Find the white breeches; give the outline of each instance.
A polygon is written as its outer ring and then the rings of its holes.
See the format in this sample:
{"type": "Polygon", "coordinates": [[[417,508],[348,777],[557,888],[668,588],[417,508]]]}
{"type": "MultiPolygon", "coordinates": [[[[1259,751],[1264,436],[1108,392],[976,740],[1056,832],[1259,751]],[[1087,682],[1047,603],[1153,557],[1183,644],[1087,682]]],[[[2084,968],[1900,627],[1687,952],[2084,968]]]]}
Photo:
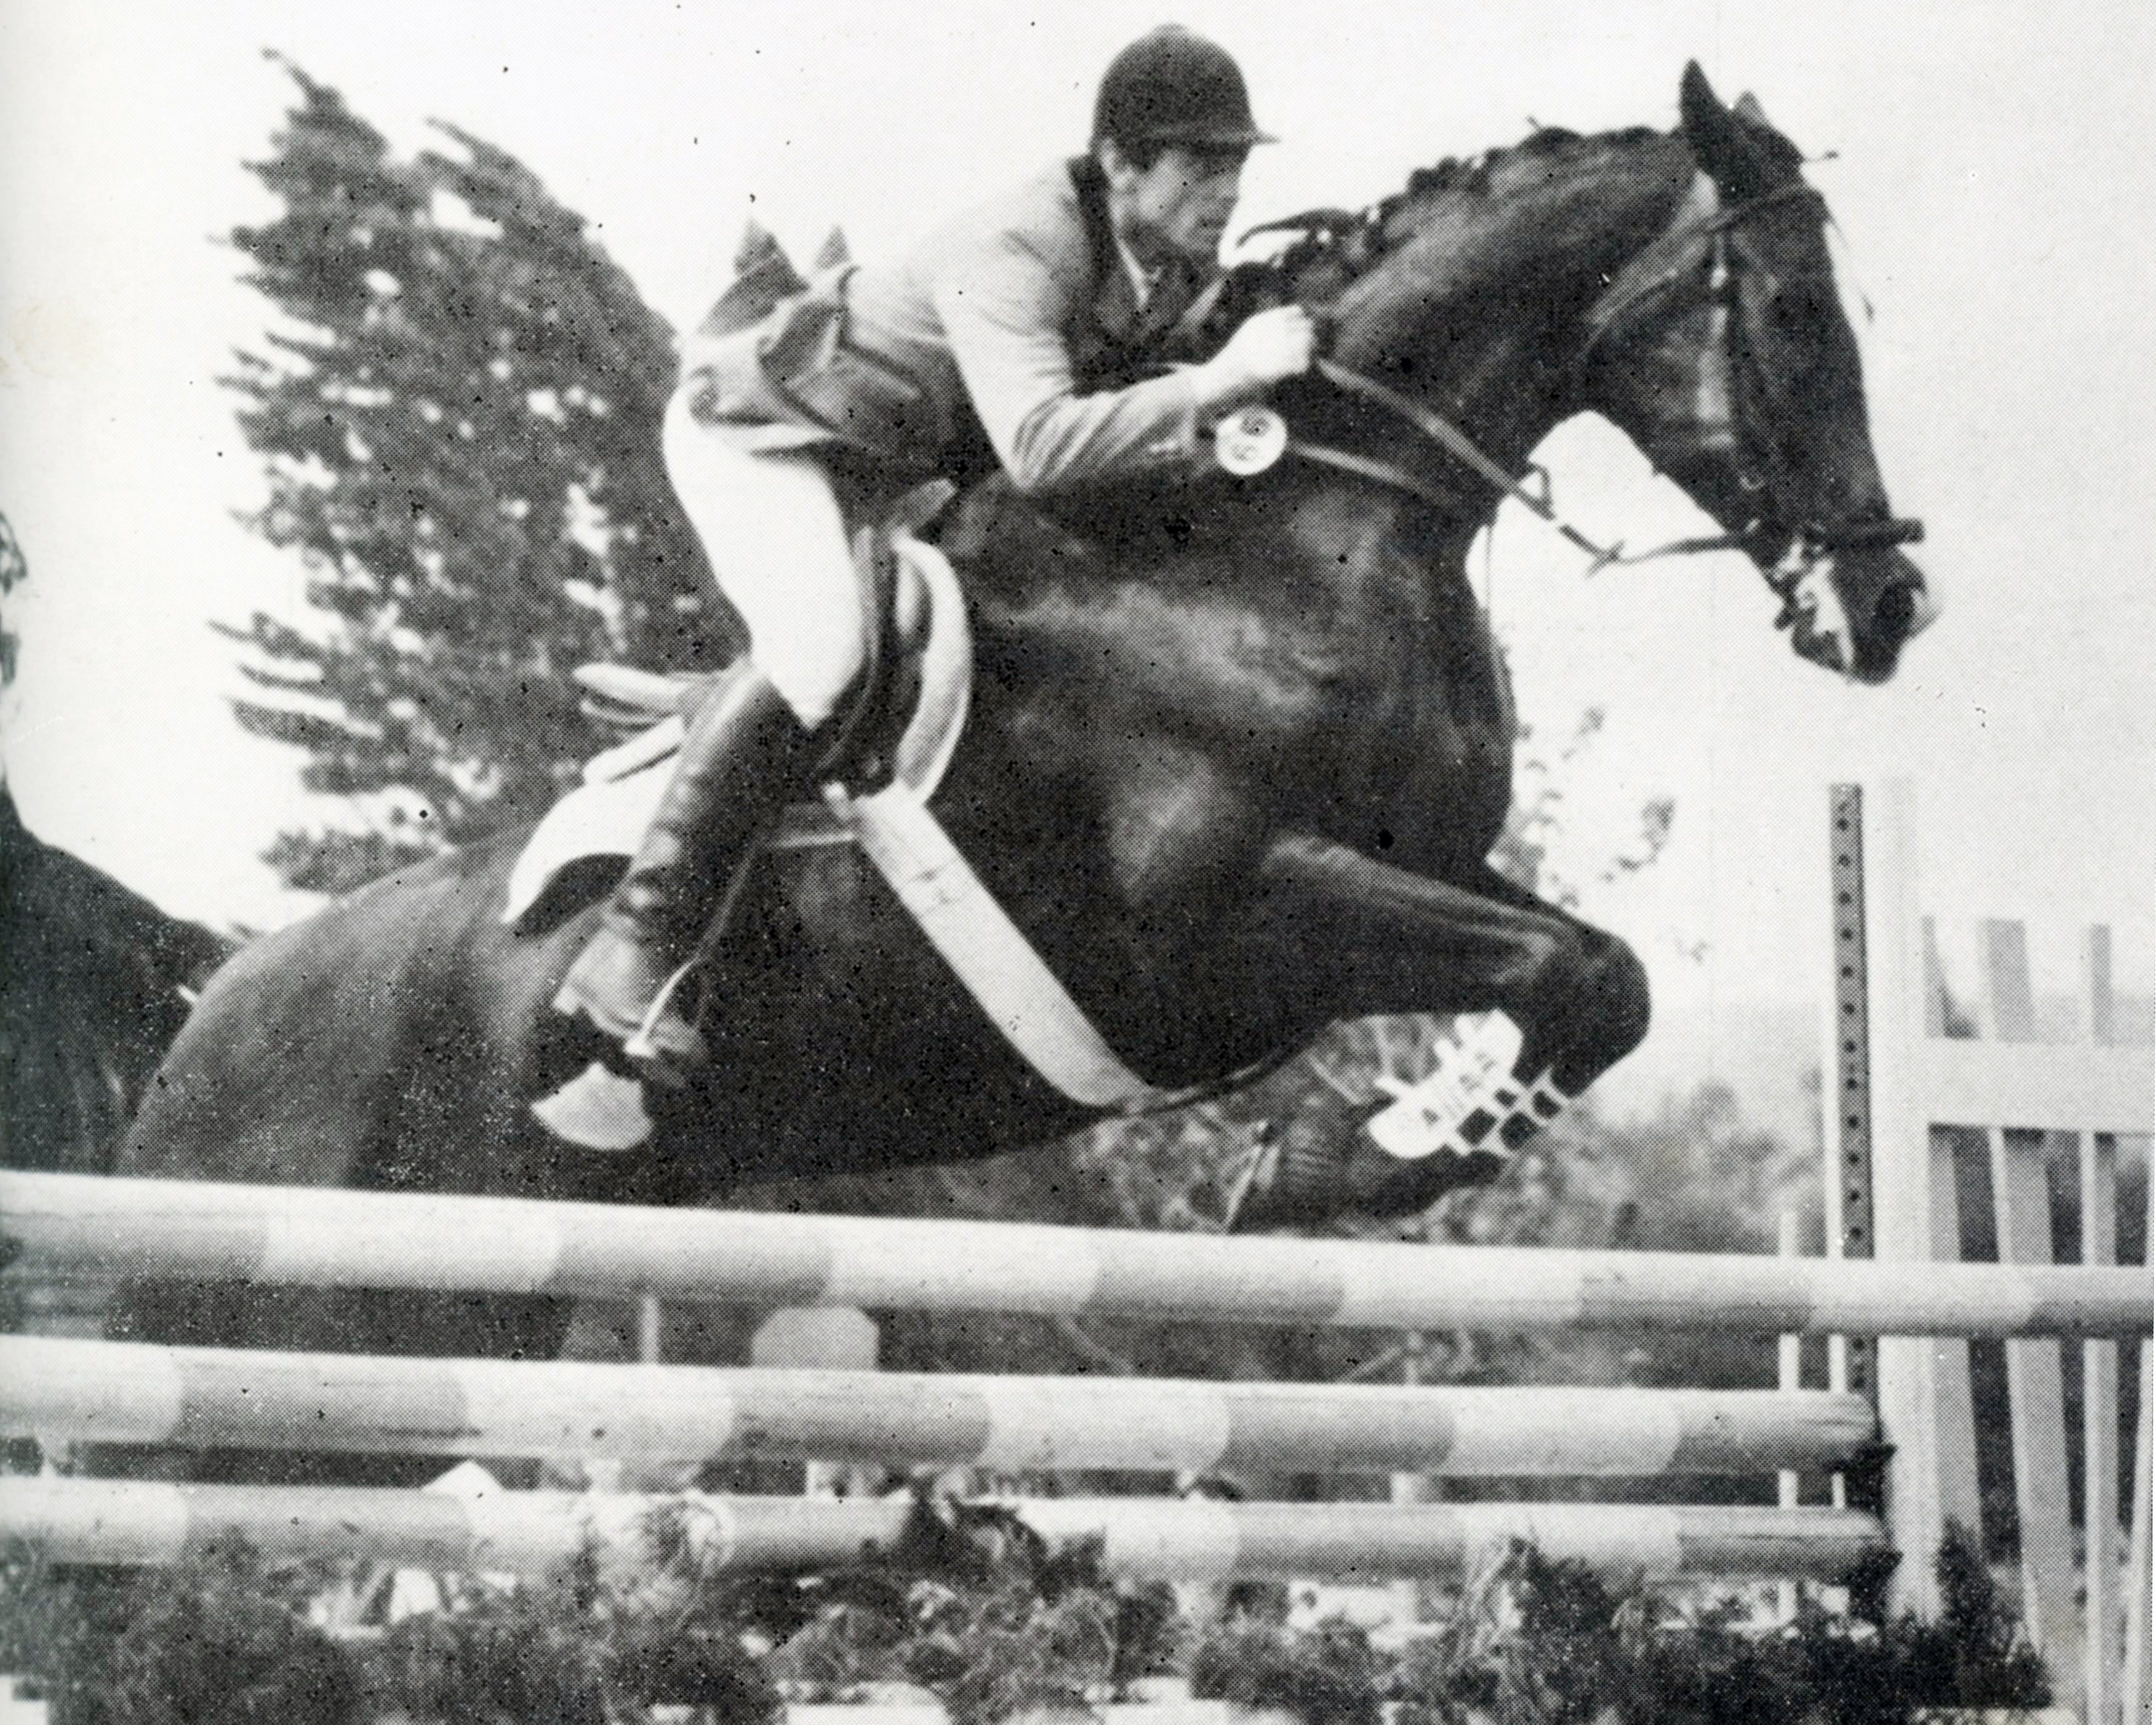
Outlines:
{"type": "Polygon", "coordinates": [[[799,451],[750,451],[697,423],[686,407],[686,392],[677,392],[665,417],[663,446],[666,469],[722,590],[749,630],[751,653],[803,724],[814,729],[831,717],[843,693],[864,667],[860,605],[846,526],[827,474],[813,455],[799,451]]]}

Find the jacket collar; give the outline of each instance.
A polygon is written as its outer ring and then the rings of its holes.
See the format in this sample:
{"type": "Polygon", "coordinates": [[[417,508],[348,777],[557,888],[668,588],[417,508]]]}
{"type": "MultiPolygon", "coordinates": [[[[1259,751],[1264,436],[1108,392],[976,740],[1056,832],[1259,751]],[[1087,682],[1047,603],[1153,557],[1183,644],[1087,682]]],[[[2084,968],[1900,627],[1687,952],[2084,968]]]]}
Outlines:
{"type": "Polygon", "coordinates": [[[1108,186],[1104,171],[1091,155],[1072,158],[1067,165],[1092,265],[1092,316],[1101,334],[1120,348],[1147,342],[1164,337],[1203,288],[1206,277],[1187,263],[1178,260],[1163,265],[1153,284],[1152,296],[1142,305],[1132,261],[1115,235],[1108,209],[1108,186]]]}
{"type": "Polygon", "coordinates": [[[1108,188],[1105,172],[1091,155],[1073,157],[1067,166],[1087,245],[1092,281],[1091,311],[1101,333],[1118,345],[1128,340],[1138,325],[1139,308],[1136,292],[1122,262],[1108,210],[1108,188]]]}

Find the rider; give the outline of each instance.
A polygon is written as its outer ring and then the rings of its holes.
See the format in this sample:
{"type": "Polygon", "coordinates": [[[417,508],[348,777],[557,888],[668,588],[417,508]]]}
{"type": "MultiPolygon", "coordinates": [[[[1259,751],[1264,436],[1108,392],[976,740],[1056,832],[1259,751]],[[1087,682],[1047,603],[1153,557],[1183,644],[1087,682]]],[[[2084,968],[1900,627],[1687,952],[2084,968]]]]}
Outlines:
{"type": "Polygon", "coordinates": [[[848,516],[932,476],[967,477],[993,459],[1022,491],[1043,496],[1114,477],[1198,466],[1203,425],[1311,364],[1315,333],[1308,314],[1292,306],[1257,312],[1205,362],[1125,381],[1159,357],[1212,281],[1249,150],[1261,142],[1240,68],[1220,46],[1175,26],[1135,41],[1111,61],[1098,90],[1090,149],[937,233],[892,267],[835,267],[744,332],[691,340],[664,430],[667,469],[726,594],[748,628],[752,658],[690,715],[671,783],[593,938],[570,969],[554,1004],[615,1038],[646,1074],[676,1083],[705,1057],[696,1029],[670,1007],[670,981],[690,960],[716,894],[778,807],[805,787],[818,759],[812,740],[864,665],[848,516]]]}

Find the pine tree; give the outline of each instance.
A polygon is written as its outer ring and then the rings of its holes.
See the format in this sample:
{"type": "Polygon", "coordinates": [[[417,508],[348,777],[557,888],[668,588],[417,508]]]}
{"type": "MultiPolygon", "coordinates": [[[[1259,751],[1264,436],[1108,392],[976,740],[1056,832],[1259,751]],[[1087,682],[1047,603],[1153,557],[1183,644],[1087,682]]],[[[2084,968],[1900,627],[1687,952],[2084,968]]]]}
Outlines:
{"type": "Polygon", "coordinates": [[[259,175],[284,205],[278,219],[231,234],[281,317],[263,353],[239,354],[239,424],[269,467],[270,500],[249,524],[305,559],[322,626],[303,627],[259,613],[235,634],[255,649],[248,673],[264,694],[237,704],[246,729],[306,748],[305,784],[377,811],[373,832],[283,835],[270,856],[291,884],[338,891],[413,857],[542,811],[600,739],[580,714],[567,671],[585,660],[616,657],[665,670],[712,664],[730,656],[735,625],[707,594],[701,550],[665,478],[659,430],[676,367],[672,333],[599,246],[587,224],[506,151],[438,121],[453,148],[400,160],[335,91],[289,65],[300,94],[259,175]]]}

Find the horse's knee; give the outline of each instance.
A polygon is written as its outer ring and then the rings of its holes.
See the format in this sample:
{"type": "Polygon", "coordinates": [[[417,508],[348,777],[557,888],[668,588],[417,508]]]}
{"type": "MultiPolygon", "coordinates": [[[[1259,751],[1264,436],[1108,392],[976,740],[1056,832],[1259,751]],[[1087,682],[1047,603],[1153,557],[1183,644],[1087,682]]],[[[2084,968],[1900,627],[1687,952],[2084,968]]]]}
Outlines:
{"type": "Polygon", "coordinates": [[[1575,925],[1558,960],[1549,967],[1543,996],[1547,1008],[1522,1052],[1522,1067],[1533,1068],[1527,1076],[1553,1068],[1557,1084],[1574,1095],[1640,1044],[1650,1022],[1650,988],[1645,968],[1631,948],[1620,939],[1584,925],[1575,925]]]}
{"type": "Polygon", "coordinates": [[[1644,1040],[1650,1025],[1651,1012],[1650,988],[1646,968],[1629,945],[1613,936],[1604,936],[1592,972],[1591,986],[1600,1009],[1599,1014],[1613,1060],[1630,1053],[1644,1040]]]}
{"type": "Polygon", "coordinates": [[[1635,1049],[1645,1038],[1650,1020],[1650,990],[1645,967],[1629,945],[1616,937],[1587,929],[1579,968],[1572,982],[1576,991],[1570,1016],[1576,1032],[1557,1074],[1560,1085],[1575,1092],[1635,1049]]]}

